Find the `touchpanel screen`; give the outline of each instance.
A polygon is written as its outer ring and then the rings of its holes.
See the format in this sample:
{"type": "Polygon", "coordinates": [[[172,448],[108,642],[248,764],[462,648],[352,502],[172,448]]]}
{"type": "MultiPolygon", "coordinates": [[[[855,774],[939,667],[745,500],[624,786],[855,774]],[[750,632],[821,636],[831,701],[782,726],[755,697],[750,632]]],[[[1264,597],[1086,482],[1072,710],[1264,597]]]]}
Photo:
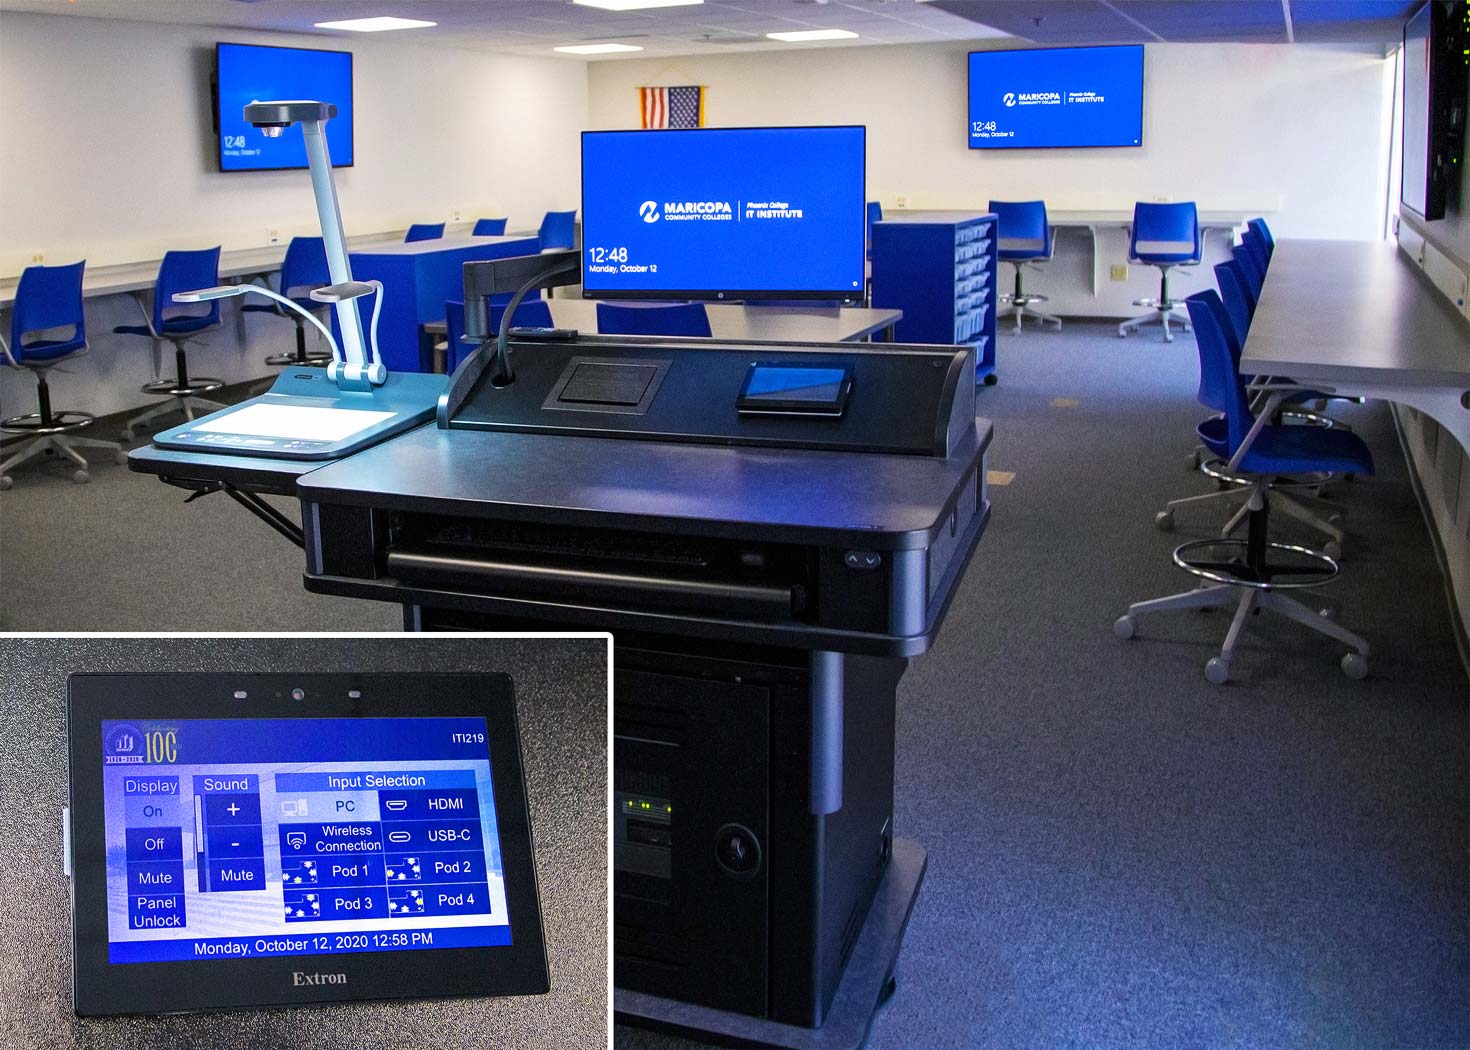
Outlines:
{"type": "Polygon", "coordinates": [[[102,723],[109,961],[127,963],[508,945],[511,940],[495,811],[486,723],[480,718],[210,719],[102,723]]]}
{"type": "Polygon", "coordinates": [[[290,439],[303,439],[325,441],[341,441],[395,415],[391,412],[256,403],[237,411],[213,417],[193,427],[194,432],[229,434],[290,439]]]}

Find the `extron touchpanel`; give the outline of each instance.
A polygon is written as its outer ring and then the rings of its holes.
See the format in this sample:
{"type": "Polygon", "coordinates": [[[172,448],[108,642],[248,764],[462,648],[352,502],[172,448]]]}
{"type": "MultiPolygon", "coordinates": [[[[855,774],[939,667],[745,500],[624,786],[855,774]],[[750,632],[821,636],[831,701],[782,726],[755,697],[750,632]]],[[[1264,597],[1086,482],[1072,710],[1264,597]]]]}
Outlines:
{"type": "Polygon", "coordinates": [[[510,682],[500,675],[74,675],[70,682],[71,806],[77,1011],[81,1013],[149,1012],[346,999],[545,992],[545,959],[510,682]]]}
{"type": "Polygon", "coordinates": [[[150,727],[112,720],[102,723],[110,960],[114,963],[500,945],[510,941],[484,719],[411,719],[179,720],[150,727]]]}

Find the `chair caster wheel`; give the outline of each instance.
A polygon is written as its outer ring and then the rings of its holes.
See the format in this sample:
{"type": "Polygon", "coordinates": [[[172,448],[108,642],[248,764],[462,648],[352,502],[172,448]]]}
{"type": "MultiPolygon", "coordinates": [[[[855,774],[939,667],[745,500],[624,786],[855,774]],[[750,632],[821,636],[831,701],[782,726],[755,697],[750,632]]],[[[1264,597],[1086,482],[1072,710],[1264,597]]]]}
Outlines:
{"type": "Polygon", "coordinates": [[[0,491],[3,491],[11,489],[14,480],[8,476],[0,476],[0,491]]]}
{"type": "Polygon", "coordinates": [[[1368,664],[1365,656],[1356,652],[1348,652],[1340,662],[1340,666],[1347,677],[1353,680],[1362,680],[1368,675],[1368,664]]]}
{"type": "Polygon", "coordinates": [[[1187,458],[1187,469],[1192,472],[1199,469],[1201,461],[1200,455],[1198,451],[1194,451],[1189,454],[1187,458]]]}
{"type": "Polygon", "coordinates": [[[983,381],[986,386],[995,386],[998,382],[998,377],[993,373],[992,373],[985,376],[983,381]]]}
{"type": "Polygon", "coordinates": [[[1154,524],[1159,531],[1166,532],[1172,532],[1175,528],[1175,518],[1172,510],[1165,510],[1157,513],[1154,517],[1154,524]]]}
{"type": "Polygon", "coordinates": [[[1318,614],[1321,618],[1329,620],[1334,619],[1336,614],[1335,610],[1333,608],[1324,606],[1324,607],[1318,609],[1318,614]]]}
{"type": "Polygon", "coordinates": [[[128,463],[128,454],[126,450],[119,449],[114,455],[114,460],[117,465],[124,466],[128,463]]]}
{"type": "Polygon", "coordinates": [[[1204,676],[1212,685],[1223,685],[1228,681],[1229,673],[1229,663],[1217,656],[1207,661],[1204,671],[1204,676]]]}
{"type": "Polygon", "coordinates": [[[72,481],[77,484],[85,484],[90,480],[90,476],[86,470],[79,469],[72,474],[72,481]]]}
{"type": "Polygon", "coordinates": [[[126,442],[131,442],[133,439],[133,432],[131,428],[124,428],[119,435],[121,441],[126,442]]]}
{"type": "Polygon", "coordinates": [[[1326,556],[1334,561],[1340,561],[1342,557],[1343,553],[1341,544],[1335,540],[1333,540],[1324,545],[1323,552],[1326,556]]]}
{"type": "Polygon", "coordinates": [[[1328,524],[1339,528],[1345,523],[1345,515],[1341,512],[1334,512],[1326,519],[1328,524]]]}
{"type": "Polygon", "coordinates": [[[1114,634],[1121,639],[1127,640],[1133,638],[1136,628],[1136,620],[1131,615],[1125,614],[1114,621],[1113,628],[1114,634]]]}
{"type": "Polygon", "coordinates": [[[1124,330],[1120,329],[1118,333],[1119,338],[1126,338],[1128,333],[1124,330]]]}

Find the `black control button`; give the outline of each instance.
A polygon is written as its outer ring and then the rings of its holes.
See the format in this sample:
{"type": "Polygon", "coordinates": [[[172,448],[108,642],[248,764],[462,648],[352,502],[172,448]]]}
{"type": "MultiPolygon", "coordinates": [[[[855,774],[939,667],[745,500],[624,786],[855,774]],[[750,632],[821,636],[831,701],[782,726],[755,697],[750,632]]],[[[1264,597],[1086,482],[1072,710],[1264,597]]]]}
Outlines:
{"type": "Polygon", "coordinates": [[[878,568],[882,562],[882,557],[880,553],[873,551],[862,551],[855,550],[845,552],[845,563],[849,568],[861,570],[869,570],[878,568]]]}
{"type": "Polygon", "coordinates": [[[742,825],[730,823],[723,826],[716,835],[716,858],[726,872],[739,878],[750,878],[758,871],[761,863],[760,845],[752,832],[742,825]]]}

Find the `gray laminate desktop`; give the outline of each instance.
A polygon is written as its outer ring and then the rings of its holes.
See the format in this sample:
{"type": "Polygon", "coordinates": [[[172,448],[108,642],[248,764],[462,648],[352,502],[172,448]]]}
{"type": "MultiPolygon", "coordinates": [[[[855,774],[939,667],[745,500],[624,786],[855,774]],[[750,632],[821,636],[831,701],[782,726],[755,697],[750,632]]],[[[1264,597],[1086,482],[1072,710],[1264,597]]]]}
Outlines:
{"type": "Polygon", "coordinates": [[[1344,395],[1373,397],[1406,404],[1432,417],[1454,435],[1463,448],[1470,449],[1470,325],[1392,243],[1301,240],[1279,240],[1276,245],[1241,359],[1242,372],[1259,375],[1278,375],[1344,395]]]}

